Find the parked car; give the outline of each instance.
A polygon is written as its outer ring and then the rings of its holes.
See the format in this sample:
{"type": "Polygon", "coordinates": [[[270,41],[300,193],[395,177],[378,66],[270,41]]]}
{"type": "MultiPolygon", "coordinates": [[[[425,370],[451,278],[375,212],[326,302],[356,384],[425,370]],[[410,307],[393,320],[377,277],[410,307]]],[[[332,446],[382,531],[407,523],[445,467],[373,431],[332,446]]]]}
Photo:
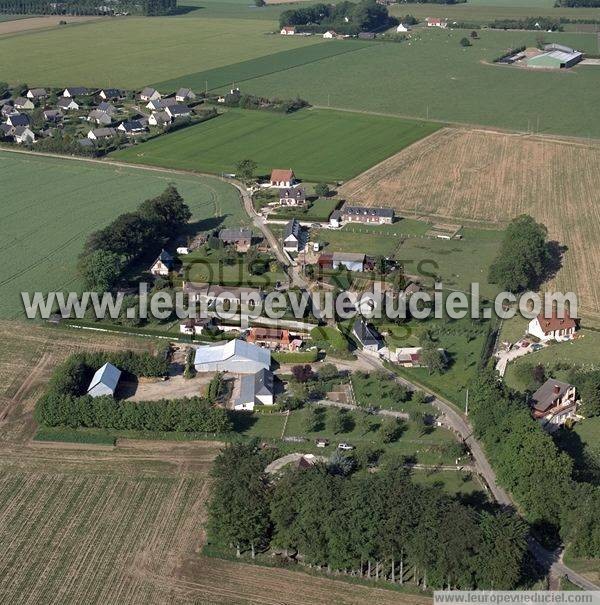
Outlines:
{"type": "Polygon", "coordinates": [[[354,449],[354,446],[351,445],[347,443],[344,442],[337,445],[338,449],[344,451],[349,451],[354,449]]]}

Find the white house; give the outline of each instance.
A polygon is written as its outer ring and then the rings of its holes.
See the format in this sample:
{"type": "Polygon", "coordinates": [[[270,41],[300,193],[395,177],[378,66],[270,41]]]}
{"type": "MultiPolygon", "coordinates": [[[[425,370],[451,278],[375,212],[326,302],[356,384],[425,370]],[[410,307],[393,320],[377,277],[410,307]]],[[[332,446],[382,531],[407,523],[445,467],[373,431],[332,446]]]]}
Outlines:
{"type": "Polygon", "coordinates": [[[565,310],[563,319],[558,317],[555,310],[550,317],[545,317],[542,312],[535,318],[529,322],[528,329],[529,334],[538,338],[543,342],[552,340],[559,341],[564,341],[572,339],[577,329],[576,321],[570,317],[569,313],[565,310]]]}
{"type": "Polygon", "coordinates": [[[151,110],[152,111],[157,111],[161,110],[165,108],[165,105],[162,99],[152,99],[154,100],[150,100],[146,105],[146,108],[151,110]]]}
{"type": "Polygon", "coordinates": [[[72,98],[78,96],[85,96],[89,94],[89,90],[85,87],[71,87],[65,89],[62,94],[63,97],[68,98],[72,98]]]}
{"type": "Polygon", "coordinates": [[[185,105],[179,104],[174,104],[176,105],[167,106],[165,111],[172,119],[190,117],[192,112],[190,108],[185,105]]]}
{"type": "Polygon", "coordinates": [[[157,276],[168,276],[169,273],[173,266],[173,257],[167,252],[163,248],[159,255],[150,268],[150,274],[157,276]]]}
{"type": "Polygon", "coordinates": [[[18,110],[33,110],[35,107],[34,103],[28,98],[24,97],[17,97],[14,101],[14,107],[18,110]]]}
{"type": "Polygon", "coordinates": [[[34,88],[28,90],[26,94],[27,98],[33,101],[39,101],[47,97],[47,93],[46,89],[42,88],[34,88]]]}
{"type": "Polygon", "coordinates": [[[188,101],[192,101],[196,99],[196,95],[191,89],[187,88],[180,88],[176,93],[175,98],[178,103],[185,103],[188,101]]]}
{"type": "Polygon", "coordinates": [[[196,348],[194,363],[197,372],[230,372],[240,374],[255,374],[263,370],[269,370],[271,363],[271,354],[269,350],[238,339],[234,339],[227,342],[214,345],[200,346],[196,348]]]}
{"type": "Polygon", "coordinates": [[[532,416],[541,423],[544,428],[551,432],[560,426],[564,425],[565,421],[576,416],[577,406],[577,401],[576,390],[573,385],[553,379],[548,379],[532,396],[532,416]]]}
{"type": "Polygon", "coordinates": [[[163,127],[171,123],[171,118],[166,111],[154,111],[148,119],[148,123],[152,126],[163,127]]]}
{"type": "Polygon", "coordinates": [[[255,404],[269,405],[273,405],[274,401],[273,374],[267,369],[262,369],[254,374],[248,374],[241,377],[239,381],[239,388],[233,395],[233,406],[235,410],[242,411],[253,411],[255,404]]]}
{"type": "Polygon", "coordinates": [[[106,363],[96,371],[92,379],[88,388],[87,394],[93,397],[106,396],[114,396],[121,375],[121,371],[116,367],[110,363],[106,363]]]}
{"type": "Polygon", "coordinates": [[[94,141],[111,138],[117,135],[117,131],[113,128],[110,127],[106,128],[101,128],[90,130],[87,135],[87,138],[94,141]]]}
{"type": "Polygon", "coordinates": [[[71,98],[65,97],[59,99],[57,105],[61,110],[68,111],[75,111],[79,110],[79,105],[76,101],[71,98]]]}
{"type": "Polygon", "coordinates": [[[289,26],[285,26],[281,29],[280,34],[283,35],[295,35],[296,32],[295,27],[289,26]]]}
{"type": "Polygon", "coordinates": [[[397,32],[402,33],[410,31],[410,27],[402,23],[401,23],[397,26],[396,30],[397,32]]]}
{"type": "Polygon", "coordinates": [[[293,219],[286,224],[283,236],[283,246],[286,251],[291,252],[298,252],[300,248],[301,229],[300,224],[296,219],[293,219]]]}
{"type": "Polygon", "coordinates": [[[116,128],[121,132],[127,135],[137,135],[145,133],[147,127],[139,120],[128,120],[123,122],[116,128]]]}
{"type": "Polygon", "coordinates": [[[323,34],[323,38],[326,39],[332,39],[336,37],[337,36],[336,32],[332,30],[328,30],[323,34]]]}
{"type": "Polygon", "coordinates": [[[140,100],[143,101],[159,100],[162,96],[160,92],[155,89],[151,87],[145,87],[140,94],[140,100]]]}
{"type": "Polygon", "coordinates": [[[294,173],[292,169],[273,169],[271,173],[270,180],[270,186],[277,188],[289,188],[293,187],[296,181],[294,173]]]}
{"type": "Polygon", "coordinates": [[[123,97],[123,92],[119,89],[109,88],[105,88],[107,89],[102,89],[99,93],[99,97],[106,101],[111,100],[119,99],[123,97]]]}
{"type": "Polygon", "coordinates": [[[34,143],[36,139],[33,131],[27,126],[19,126],[14,129],[13,135],[15,142],[19,144],[29,144],[34,143]]]}

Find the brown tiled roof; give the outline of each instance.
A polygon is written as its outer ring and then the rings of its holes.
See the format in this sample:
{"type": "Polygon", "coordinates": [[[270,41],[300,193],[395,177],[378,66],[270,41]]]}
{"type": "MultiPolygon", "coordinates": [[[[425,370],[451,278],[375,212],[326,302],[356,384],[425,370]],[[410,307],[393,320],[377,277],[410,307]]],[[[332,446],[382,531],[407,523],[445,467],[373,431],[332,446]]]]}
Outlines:
{"type": "Polygon", "coordinates": [[[576,323],[574,319],[571,318],[567,310],[565,309],[563,318],[559,318],[554,310],[550,317],[545,317],[543,313],[540,313],[537,318],[542,329],[545,334],[558,330],[571,329],[576,327],[576,323]]]}
{"type": "Polygon", "coordinates": [[[294,174],[292,169],[273,169],[271,175],[271,181],[281,182],[290,181],[294,178],[294,174]]]}

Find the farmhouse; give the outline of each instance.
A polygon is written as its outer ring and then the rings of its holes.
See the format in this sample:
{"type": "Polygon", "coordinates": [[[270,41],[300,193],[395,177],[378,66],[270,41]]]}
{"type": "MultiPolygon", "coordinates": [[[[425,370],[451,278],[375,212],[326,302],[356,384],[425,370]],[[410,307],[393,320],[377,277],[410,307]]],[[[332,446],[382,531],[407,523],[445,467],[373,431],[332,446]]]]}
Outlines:
{"type": "Polygon", "coordinates": [[[175,95],[175,100],[179,103],[186,103],[187,101],[191,101],[196,99],[196,95],[191,89],[187,88],[180,88],[175,95]]]}
{"type": "Polygon", "coordinates": [[[72,88],[67,88],[63,91],[62,96],[66,98],[71,98],[79,96],[85,96],[89,95],[89,90],[85,87],[70,87],[72,88]]]}
{"type": "Polygon", "coordinates": [[[295,27],[289,26],[285,26],[281,29],[280,34],[283,35],[295,35],[296,32],[295,27]]]}
{"type": "Polygon", "coordinates": [[[576,390],[573,385],[553,379],[548,379],[532,396],[532,414],[533,418],[540,421],[543,427],[550,431],[552,431],[564,424],[567,419],[575,417],[577,408],[576,390]]]}
{"type": "Polygon", "coordinates": [[[111,138],[117,135],[117,131],[113,128],[104,128],[94,129],[88,132],[87,138],[94,141],[111,138]]]}
{"type": "Polygon", "coordinates": [[[107,126],[111,124],[112,120],[111,116],[107,113],[97,109],[91,111],[87,118],[88,122],[93,122],[99,125],[107,126]]]}
{"type": "Polygon", "coordinates": [[[568,47],[560,47],[565,49],[563,50],[559,49],[537,55],[527,59],[527,67],[532,68],[561,69],[565,69],[573,67],[583,59],[583,54],[568,47]]]}
{"type": "Polygon", "coordinates": [[[267,369],[263,369],[253,374],[249,374],[241,377],[239,384],[239,390],[233,394],[233,406],[235,410],[245,410],[252,411],[255,404],[274,405],[274,378],[272,373],[267,369]]]}
{"type": "Polygon", "coordinates": [[[571,318],[567,310],[564,311],[564,317],[560,319],[554,309],[552,315],[548,318],[541,313],[535,318],[529,322],[528,329],[529,334],[538,338],[542,341],[563,341],[572,339],[577,329],[577,324],[575,320],[571,318]]]}
{"type": "Polygon", "coordinates": [[[107,396],[114,396],[121,375],[121,371],[115,366],[108,362],[96,371],[91,381],[86,393],[92,397],[107,396]]]}
{"type": "Polygon", "coordinates": [[[123,93],[121,90],[113,88],[102,89],[99,93],[99,97],[106,101],[109,100],[115,100],[119,99],[123,97],[123,93]]]}
{"type": "Polygon", "coordinates": [[[28,90],[26,94],[27,98],[33,101],[40,101],[44,99],[48,96],[46,89],[42,88],[34,88],[28,90]]]}
{"type": "Polygon", "coordinates": [[[159,100],[162,96],[157,90],[151,87],[145,87],[140,94],[140,100],[143,101],[159,100]]]}
{"type": "Polygon", "coordinates": [[[163,248],[159,255],[150,268],[150,274],[157,276],[168,276],[169,272],[173,266],[173,257],[167,252],[163,248]]]}
{"type": "Polygon", "coordinates": [[[396,32],[401,33],[407,32],[410,31],[410,26],[401,23],[397,26],[396,31],[396,32]]]}
{"type": "Polygon", "coordinates": [[[357,318],[354,323],[352,332],[364,350],[377,353],[383,346],[383,343],[381,337],[373,328],[369,327],[363,318],[357,318]]]}
{"type": "Polygon", "coordinates": [[[340,217],[342,222],[355,222],[367,224],[391,224],[394,219],[394,210],[389,208],[364,207],[360,206],[352,206],[345,204],[340,211],[340,217]]]}
{"type": "Polygon", "coordinates": [[[76,101],[71,98],[64,97],[58,100],[57,107],[65,111],[75,111],[79,110],[79,105],[76,101]]]}
{"type": "Polygon", "coordinates": [[[280,190],[279,198],[280,204],[290,206],[294,206],[303,205],[306,200],[306,194],[304,188],[300,187],[293,188],[285,188],[280,190]]]}
{"type": "Polygon", "coordinates": [[[337,36],[336,32],[332,30],[328,30],[323,34],[323,38],[326,39],[333,39],[337,37],[337,36]]]}
{"type": "Polygon", "coordinates": [[[25,97],[17,97],[14,101],[14,105],[15,109],[20,110],[33,110],[35,106],[33,102],[29,99],[25,97]]]}
{"type": "Polygon", "coordinates": [[[435,18],[427,17],[426,20],[427,27],[437,27],[442,28],[444,29],[448,27],[448,22],[444,20],[439,18],[435,18]]]}
{"type": "Polygon", "coordinates": [[[361,253],[339,253],[337,252],[332,254],[332,269],[338,269],[343,267],[351,271],[360,272],[365,271],[366,255],[361,253]]]}
{"type": "Polygon", "coordinates": [[[247,342],[274,349],[281,349],[294,351],[301,345],[302,341],[298,338],[291,338],[289,330],[285,329],[273,328],[254,327],[249,330],[246,338],[247,342]]]}
{"type": "Polygon", "coordinates": [[[252,239],[252,233],[250,228],[227,228],[220,231],[218,236],[219,240],[226,244],[234,245],[238,252],[246,252],[251,245],[252,239]]]}
{"type": "Polygon", "coordinates": [[[196,348],[194,363],[197,372],[230,372],[240,374],[255,374],[262,370],[269,370],[271,363],[271,354],[269,350],[238,339],[234,339],[227,342],[214,345],[200,346],[196,348]]]}
{"type": "Polygon", "coordinates": [[[35,135],[33,131],[27,126],[19,126],[14,129],[13,135],[14,137],[14,141],[18,144],[30,144],[35,142],[35,135]]]}
{"type": "Polygon", "coordinates": [[[295,177],[294,173],[292,169],[273,169],[270,178],[270,183],[271,187],[282,188],[290,188],[294,186],[295,182],[295,177]]]}
{"type": "Polygon", "coordinates": [[[301,245],[300,241],[301,231],[300,223],[295,219],[293,219],[286,224],[283,235],[283,246],[285,251],[292,252],[298,252],[301,245]]]}

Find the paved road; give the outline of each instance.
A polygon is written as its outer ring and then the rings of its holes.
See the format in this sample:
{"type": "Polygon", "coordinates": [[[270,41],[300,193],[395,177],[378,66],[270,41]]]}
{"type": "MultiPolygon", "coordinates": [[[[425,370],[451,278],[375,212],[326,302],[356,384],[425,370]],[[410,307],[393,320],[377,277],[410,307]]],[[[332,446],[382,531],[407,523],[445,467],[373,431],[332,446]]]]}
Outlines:
{"type": "MultiPolygon", "coordinates": [[[[468,446],[472,454],[476,470],[484,479],[496,501],[500,504],[507,507],[516,508],[508,493],[497,484],[496,476],[481,446],[474,436],[472,428],[466,417],[459,413],[452,406],[435,396],[431,403],[444,415],[446,424],[459,435],[468,446]]],[[[553,577],[558,578],[566,576],[575,584],[586,590],[599,590],[600,587],[562,563],[562,553],[558,551],[548,551],[531,537],[528,547],[538,563],[553,577]]],[[[421,391],[421,388],[387,370],[381,361],[358,350],[358,358],[365,365],[377,370],[388,372],[390,376],[402,384],[421,391]]]]}

